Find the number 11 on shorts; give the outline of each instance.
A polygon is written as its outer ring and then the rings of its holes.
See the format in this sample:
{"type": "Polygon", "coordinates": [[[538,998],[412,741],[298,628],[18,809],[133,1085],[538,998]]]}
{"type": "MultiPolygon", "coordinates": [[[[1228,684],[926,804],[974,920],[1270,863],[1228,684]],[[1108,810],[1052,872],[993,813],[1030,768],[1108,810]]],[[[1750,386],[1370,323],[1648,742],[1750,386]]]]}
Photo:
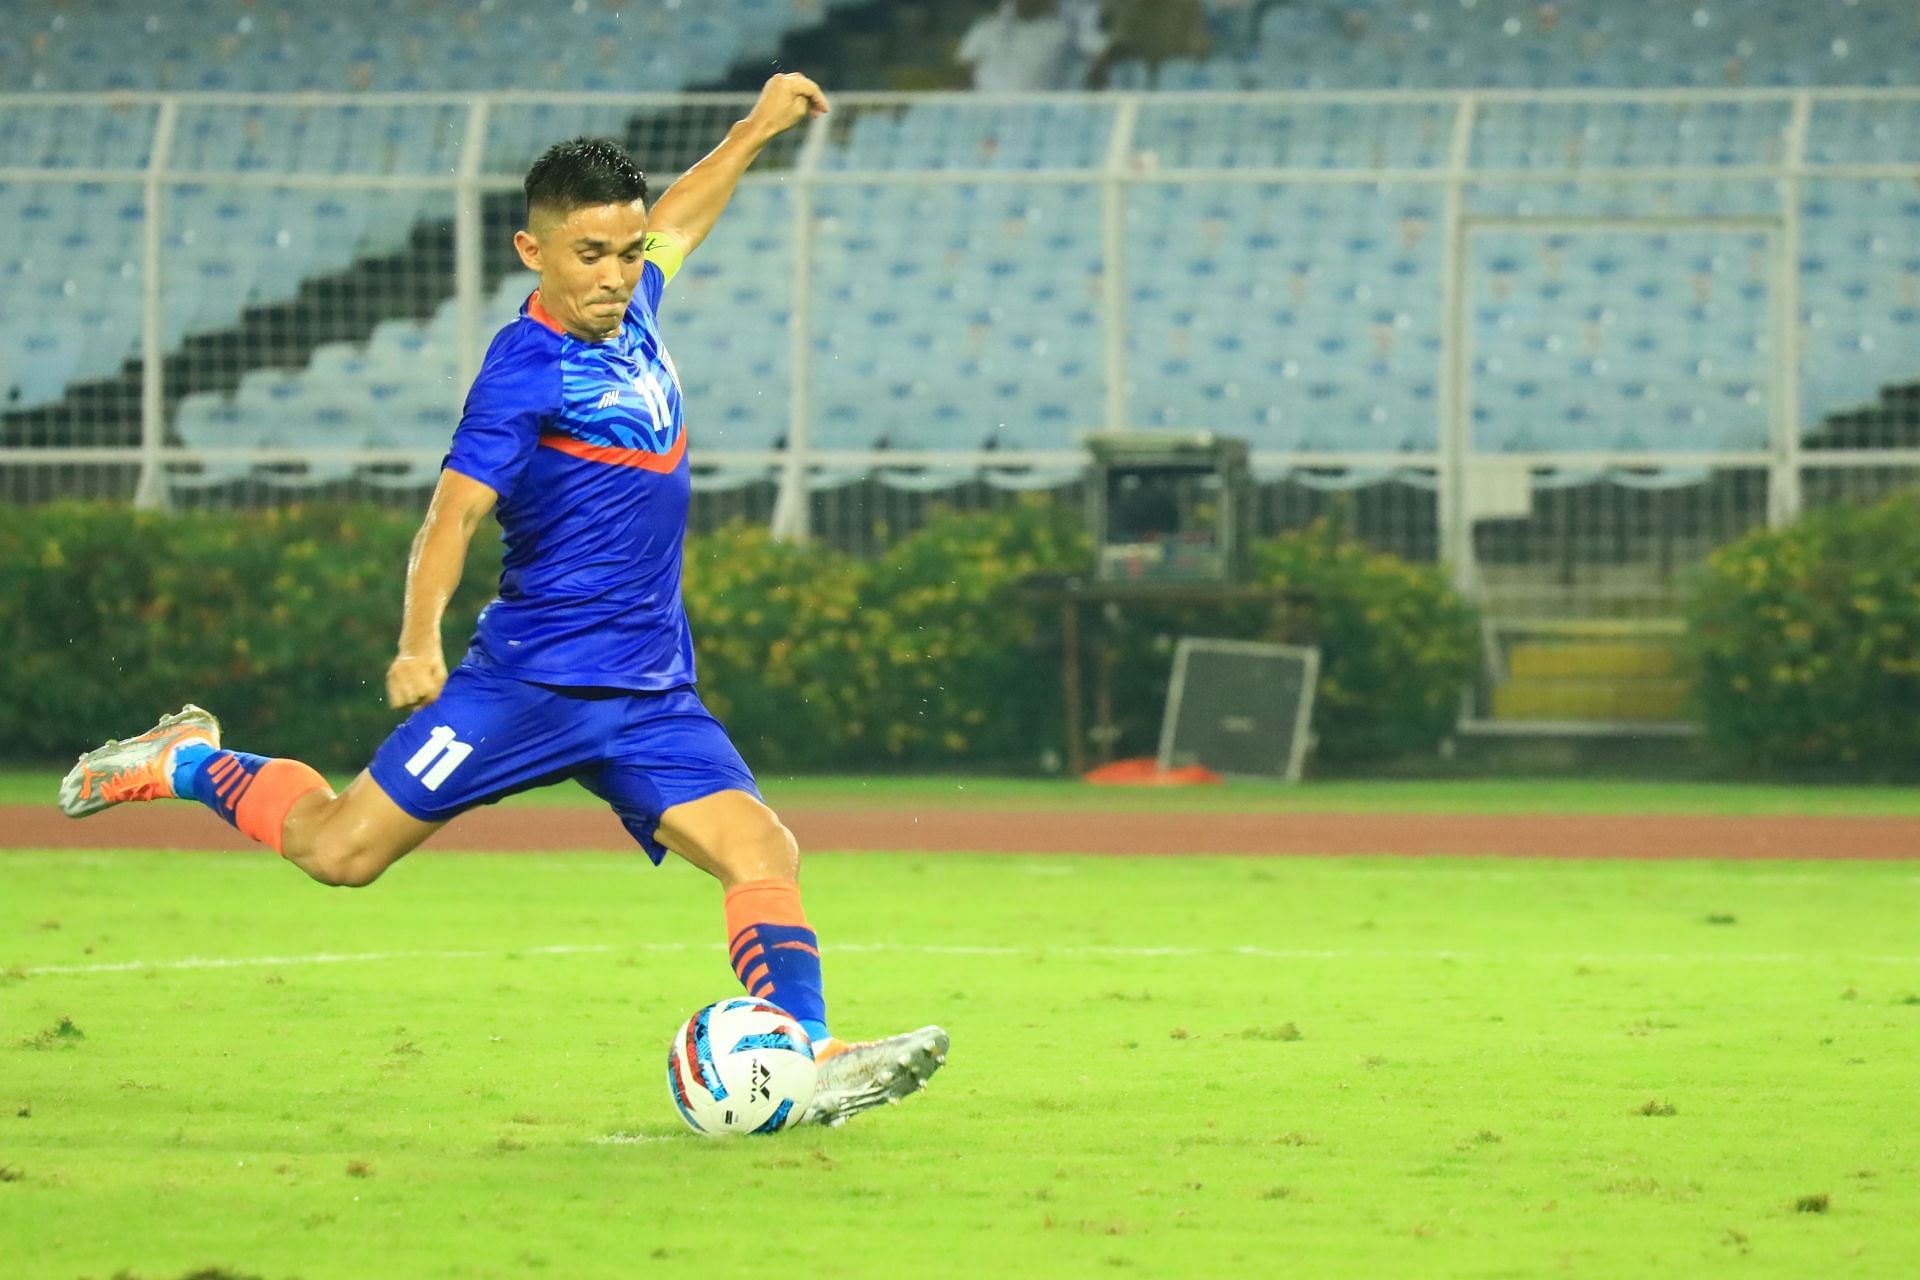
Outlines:
{"type": "Polygon", "coordinates": [[[437,791],[455,769],[472,754],[473,745],[456,741],[454,729],[443,725],[433,729],[425,743],[406,763],[408,773],[420,779],[427,791],[437,791]]]}

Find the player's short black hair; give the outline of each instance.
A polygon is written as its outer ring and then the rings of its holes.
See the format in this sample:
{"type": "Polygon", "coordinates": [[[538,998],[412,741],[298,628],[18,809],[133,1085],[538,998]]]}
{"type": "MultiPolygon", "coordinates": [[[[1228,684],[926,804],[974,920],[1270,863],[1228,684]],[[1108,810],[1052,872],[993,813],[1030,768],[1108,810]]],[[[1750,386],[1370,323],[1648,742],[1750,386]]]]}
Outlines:
{"type": "Polygon", "coordinates": [[[526,175],[524,186],[529,220],[536,207],[552,208],[564,213],[583,206],[627,203],[648,198],[647,177],[620,144],[610,139],[581,136],[552,145],[535,162],[526,175]]]}

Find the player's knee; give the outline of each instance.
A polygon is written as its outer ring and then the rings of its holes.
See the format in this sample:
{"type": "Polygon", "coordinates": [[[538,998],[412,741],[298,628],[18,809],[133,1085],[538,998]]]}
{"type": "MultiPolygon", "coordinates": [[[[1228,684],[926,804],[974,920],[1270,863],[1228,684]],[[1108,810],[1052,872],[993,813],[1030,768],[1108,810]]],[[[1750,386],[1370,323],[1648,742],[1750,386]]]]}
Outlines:
{"type": "Polygon", "coordinates": [[[776,878],[797,879],[799,864],[799,847],[796,839],[788,828],[776,818],[770,816],[767,825],[758,835],[761,865],[776,878]]]}
{"type": "Polygon", "coordinates": [[[738,881],[762,879],[796,879],[798,874],[799,850],[797,841],[788,828],[770,813],[766,813],[763,819],[732,834],[721,854],[721,860],[731,879],[738,881]]]}
{"type": "Polygon", "coordinates": [[[790,830],[776,819],[773,823],[776,835],[776,844],[781,862],[788,877],[797,879],[800,860],[800,850],[798,842],[790,830]]]}

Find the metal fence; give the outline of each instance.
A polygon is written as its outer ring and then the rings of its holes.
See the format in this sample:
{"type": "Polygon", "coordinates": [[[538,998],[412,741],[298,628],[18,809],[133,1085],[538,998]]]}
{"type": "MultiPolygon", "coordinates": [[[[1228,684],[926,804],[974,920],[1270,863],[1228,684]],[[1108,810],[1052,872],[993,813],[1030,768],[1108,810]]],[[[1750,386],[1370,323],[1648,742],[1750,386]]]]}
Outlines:
{"type": "MultiPolygon", "coordinates": [[[[1873,497],[1920,477],[1920,398],[1883,390],[1920,370],[1920,91],[1726,91],[852,96],[769,151],[669,295],[664,330],[688,385],[701,522],[742,516],[861,549],[917,522],[932,504],[990,505],[1032,488],[1078,500],[1081,431],[1172,427],[1248,437],[1269,530],[1332,514],[1379,547],[1444,564],[1496,619],[1666,618],[1682,574],[1715,544],[1815,503],[1873,497]]],[[[20,237],[0,272],[0,493],[17,502],[76,496],[183,505],[287,502],[320,494],[419,503],[490,334],[530,287],[509,249],[524,168],[545,144],[582,131],[620,136],[655,174],[677,173],[721,137],[745,98],[502,93],[488,96],[0,95],[0,208],[20,237]]]]}

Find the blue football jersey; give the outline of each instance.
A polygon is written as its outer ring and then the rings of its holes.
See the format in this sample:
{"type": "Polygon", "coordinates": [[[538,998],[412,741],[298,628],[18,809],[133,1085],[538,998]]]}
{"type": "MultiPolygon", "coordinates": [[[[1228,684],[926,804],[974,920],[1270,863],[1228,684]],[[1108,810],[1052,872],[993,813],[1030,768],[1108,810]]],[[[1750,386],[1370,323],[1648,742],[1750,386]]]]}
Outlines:
{"type": "Polygon", "coordinates": [[[506,551],[498,596],[480,616],[467,661],[525,680],[557,686],[653,691],[691,685],[696,677],[691,638],[681,599],[681,569],[690,484],[680,384],[658,332],[656,314],[668,274],[649,259],[618,331],[601,342],[587,342],[565,332],[541,305],[537,291],[494,339],[470,391],[445,466],[495,489],[506,551]]]}

